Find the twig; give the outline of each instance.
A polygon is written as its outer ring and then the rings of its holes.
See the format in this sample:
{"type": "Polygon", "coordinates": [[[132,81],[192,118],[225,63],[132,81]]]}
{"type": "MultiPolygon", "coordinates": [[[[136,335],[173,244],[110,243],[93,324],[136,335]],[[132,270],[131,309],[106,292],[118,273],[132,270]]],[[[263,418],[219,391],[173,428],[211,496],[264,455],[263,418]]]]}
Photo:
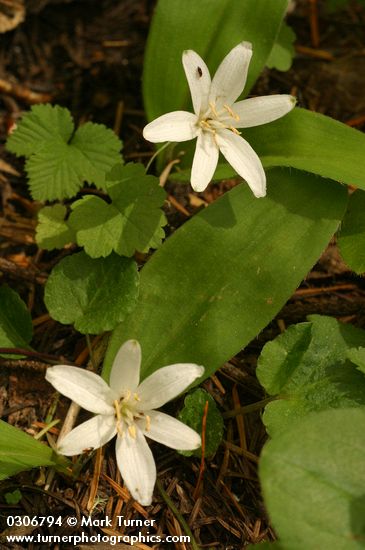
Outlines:
{"type": "Polygon", "coordinates": [[[0,92],[13,96],[29,104],[47,103],[52,100],[52,95],[47,93],[41,93],[35,92],[25,87],[15,83],[14,84],[10,82],[0,78],[0,92]]]}
{"type": "Polygon", "coordinates": [[[0,257],[0,271],[10,274],[16,277],[33,283],[35,282],[42,285],[46,283],[48,275],[40,273],[38,274],[34,274],[20,267],[15,263],[0,257]]]}

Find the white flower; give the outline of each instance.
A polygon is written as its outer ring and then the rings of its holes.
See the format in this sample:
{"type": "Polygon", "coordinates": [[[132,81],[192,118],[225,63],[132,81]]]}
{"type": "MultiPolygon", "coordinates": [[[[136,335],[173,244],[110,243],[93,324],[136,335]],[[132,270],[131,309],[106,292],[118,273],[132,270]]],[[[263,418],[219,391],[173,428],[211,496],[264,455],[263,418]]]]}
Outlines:
{"type": "Polygon", "coordinates": [[[266,196],[266,177],[260,159],[248,143],[241,136],[237,128],[246,128],[271,122],[287,114],[295,105],[296,99],[289,95],[275,95],[253,98],[235,102],[243,90],[246,83],[248,69],[252,54],[252,45],[247,42],[242,42],[230,51],[218,68],[212,81],[206,64],[196,52],[188,50],[183,53],[182,61],[190,89],[194,112],[176,111],[161,116],[147,125],[142,132],[146,140],[156,143],[167,141],[183,142],[197,137],[197,144],[192,167],[191,184],[195,191],[203,191],[212,179],[217,165],[220,151],[229,163],[242,178],[246,180],[256,197],[266,196]]]}
{"type": "Polygon", "coordinates": [[[78,426],[62,439],[58,446],[58,451],[62,454],[69,456],[77,455],[86,450],[99,448],[104,445],[116,435],[116,457],[119,470],[132,496],[143,505],[151,505],[153,489],[156,479],[156,468],[152,453],[146,441],[145,436],[174,449],[189,450],[198,448],[201,444],[200,436],[186,425],[170,416],[155,410],[178,395],[204,373],[204,368],[195,364],[175,364],[158,369],[139,385],[141,357],[141,349],[137,340],[129,340],[122,345],[115,358],[110,375],[110,386],[97,374],[77,367],[58,365],[47,369],[46,378],[59,392],[71,399],[86,410],[96,413],[94,417],[78,426]]]}

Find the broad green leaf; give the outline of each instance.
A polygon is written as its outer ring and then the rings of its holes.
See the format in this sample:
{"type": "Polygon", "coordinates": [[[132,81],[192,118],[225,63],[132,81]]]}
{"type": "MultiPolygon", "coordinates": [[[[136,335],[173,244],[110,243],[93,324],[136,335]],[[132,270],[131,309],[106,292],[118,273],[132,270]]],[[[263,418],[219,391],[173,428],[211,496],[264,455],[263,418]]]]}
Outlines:
{"type": "MultiPolygon", "coordinates": [[[[200,388],[185,396],[184,407],[179,413],[178,418],[197,432],[202,435],[202,424],[206,402],[208,402],[208,412],[206,418],[205,441],[205,457],[210,457],[216,452],[222,440],[224,426],[223,419],[214,400],[209,393],[200,388]]],[[[201,456],[202,447],[195,451],[181,451],[181,454],[188,456],[196,455],[201,456]]]]}
{"type": "Polygon", "coordinates": [[[16,428],[0,420],[0,480],[4,479],[25,470],[41,466],[52,466],[62,470],[66,468],[69,463],[67,459],[56,454],[52,449],[16,428]]]}
{"type": "Polygon", "coordinates": [[[60,249],[66,245],[75,242],[75,236],[73,231],[65,220],[67,209],[64,205],[57,204],[52,206],[47,206],[41,209],[38,213],[38,224],[36,230],[36,241],[39,247],[47,250],[60,249]]]}
{"type": "Polygon", "coordinates": [[[295,55],[294,42],[296,38],[296,35],[293,29],[284,22],[283,21],[279,34],[267,60],[266,65],[269,68],[274,68],[283,71],[288,71],[292,64],[293,59],[295,55]]]}
{"type": "Polygon", "coordinates": [[[189,49],[195,50],[205,61],[213,74],[219,64],[232,48],[242,41],[253,42],[253,55],[245,91],[246,96],[263,68],[277,35],[288,4],[288,0],[259,0],[241,0],[184,0],[183,7],[180,0],[159,0],[153,18],[146,48],[143,81],[144,101],[148,119],[151,120],[164,113],[187,107],[190,97],[181,59],[184,50],[189,49]]]}
{"type": "Polygon", "coordinates": [[[113,329],[135,306],[138,295],[138,274],[135,262],[130,259],[120,257],[114,254],[105,259],[91,259],[83,251],[61,260],[53,270],[47,281],[45,289],[45,303],[51,316],[58,321],[65,324],[73,324],[78,331],[82,333],[96,334],[113,329]]]}
{"type": "Polygon", "coordinates": [[[124,167],[118,165],[109,175],[110,179],[107,184],[107,189],[112,201],[110,205],[100,198],[88,196],[74,203],[72,207],[73,211],[68,222],[75,232],[77,243],[85,248],[86,253],[94,258],[107,256],[113,251],[120,255],[132,256],[136,250],[146,252],[151,248],[157,248],[161,243],[165,233],[162,228],[166,223],[166,219],[161,209],[165,198],[165,194],[156,177],[145,175],[144,167],[139,164],[129,164],[124,167]]]}
{"type": "MultiPolygon", "coordinates": [[[[296,108],[287,115],[269,124],[243,130],[242,134],[258,154],[265,168],[280,166],[292,167],[348,184],[352,184],[365,189],[365,134],[345,125],[326,116],[303,109],[296,108]]],[[[219,164],[213,180],[232,178],[236,175],[235,171],[227,164],[219,164]]],[[[176,175],[176,179],[183,181],[190,181],[191,166],[176,175]]],[[[318,179],[316,184],[321,185],[323,180],[318,179]]]]}
{"type": "Polygon", "coordinates": [[[6,144],[6,148],[10,151],[20,156],[23,155],[27,157],[43,148],[49,142],[67,142],[72,134],[74,128],[74,124],[70,113],[68,109],[47,104],[33,106],[30,111],[23,116],[15,130],[9,137],[6,144]]]}
{"type": "MultiPolygon", "coordinates": [[[[26,348],[30,349],[29,343],[32,339],[33,329],[31,316],[25,304],[14,290],[6,286],[0,286],[0,347],[13,347],[26,348]]],[[[19,355],[8,355],[7,353],[6,358],[19,358],[19,355]]]]}
{"type": "Polygon", "coordinates": [[[365,191],[359,190],[352,194],[349,200],[349,205],[341,226],[341,229],[338,241],[339,246],[342,257],[352,270],[359,274],[365,273],[365,191]]]}
{"type": "Polygon", "coordinates": [[[350,349],[347,354],[347,356],[350,360],[352,363],[356,365],[358,370],[365,374],[365,347],[361,347],[357,349],[350,349]]]}
{"type": "Polygon", "coordinates": [[[309,317],[310,322],[291,326],[288,330],[264,346],[258,362],[257,375],[260,382],[269,394],[279,398],[265,406],[264,421],[268,431],[272,436],[285,429],[294,421],[310,412],[331,408],[358,407],[365,404],[365,378],[347,360],[349,349],[365,343],[365,332],[350,325],[345,325],[330,317],[313,315],[309,317]]]}
{"type": "Polygon", "coordinates": [[[365,408],[353,409],[330,410],[310,414],[279,434],[266,444],[261,456],[259,472],[266,506],[274,528],[279,538],[279,542],[284,550],[313,550],[322,549],[353,550],[364,548],[365,534],[364,509],[365,503],[365,440],[364,436],[365,418],[365,408]]]}
{"type": "Polygon", "coordinates": [[[150,259],[141,272],[140,300],[135,310],[114,332],[106,359],[104,376],[107,377],[115,354],[121,343],[131,337],[141,342],[143,353],[142,373],[144,377],[163,365],[181,362],[194,362],[205,366],[207,377],[239,351],[263,329],[278,312],[316,261],[338,226],[347,202],[347,193],[338,183],[323,180],[320,186],[312,176],[293,171],[274,170],[269,172],[269,192],[266,198],[256,199],[246,185],[237,186],[177,230],[150,259]]]}

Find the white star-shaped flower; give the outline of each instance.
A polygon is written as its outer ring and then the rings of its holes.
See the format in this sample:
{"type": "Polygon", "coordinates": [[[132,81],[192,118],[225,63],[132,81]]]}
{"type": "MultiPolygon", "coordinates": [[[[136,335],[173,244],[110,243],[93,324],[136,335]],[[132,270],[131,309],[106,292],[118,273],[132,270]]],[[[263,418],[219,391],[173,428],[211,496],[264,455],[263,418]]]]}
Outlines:
{"type": "Polygon", "coordinates": [[[85,409],[97,415],[75,428],[58,443],[58,451],[62,454],[69,456],[77,455],[87,450],[99,448],[104,445],[116,435],[116,458],[121,475],[132,496],[143,505],[151,505],[153,490],[156,479],[156,468],[152,453],[144,436],[175,449],[190,450],[198,448],[201,444],[201,438],[196,432],[181,422],[170,416],[155,410],[178,395],[204,373],[204,368],[195,364],[174,364],[159,369],[139,384],[141,357],[141,349],[137,340],[129,340],[122,345],[115,358],[110,375],[110,386],[98,375],[84,369],[65,365],[58,365],[47,369],[46,378],[59,392],[71,399],[85,409]]]}
{"type": "Polygon", "coordinates": [[[287,114],[295,105],[296,101],[294,97],[282,94],[252,98],[236,102],[246,83],[248,69],[252,54],[252,45],[247,42],[242,42],[230,51],[218,68],[212,81],[206,64],[196,52],[188,50],[183,53],[182,61],[192,97],[194,112],[176,111],[161,116],[147,125],[143,131],[144,139],[154,143],[168,141],[181,142],[197,138],[197,143],[191,173],[191,185],[195,191],[203,191],[212,179],[217,165],[220,151],[232,167],[248,184],[256,197],[266,196],[266,176],[259,157],[237,129],[251,127],[271,122],[287,114]]]}

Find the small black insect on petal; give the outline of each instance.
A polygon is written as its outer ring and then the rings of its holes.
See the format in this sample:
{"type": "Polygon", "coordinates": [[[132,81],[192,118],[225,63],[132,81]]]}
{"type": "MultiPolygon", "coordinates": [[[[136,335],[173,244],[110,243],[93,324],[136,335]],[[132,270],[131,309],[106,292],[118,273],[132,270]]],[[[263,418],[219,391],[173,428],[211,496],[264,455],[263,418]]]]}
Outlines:
{"type": "Polygon", "coordinates": [[[201,78],[203,73],[201,68],[198,66],[197,69],[198,77],[201,78]]]}

